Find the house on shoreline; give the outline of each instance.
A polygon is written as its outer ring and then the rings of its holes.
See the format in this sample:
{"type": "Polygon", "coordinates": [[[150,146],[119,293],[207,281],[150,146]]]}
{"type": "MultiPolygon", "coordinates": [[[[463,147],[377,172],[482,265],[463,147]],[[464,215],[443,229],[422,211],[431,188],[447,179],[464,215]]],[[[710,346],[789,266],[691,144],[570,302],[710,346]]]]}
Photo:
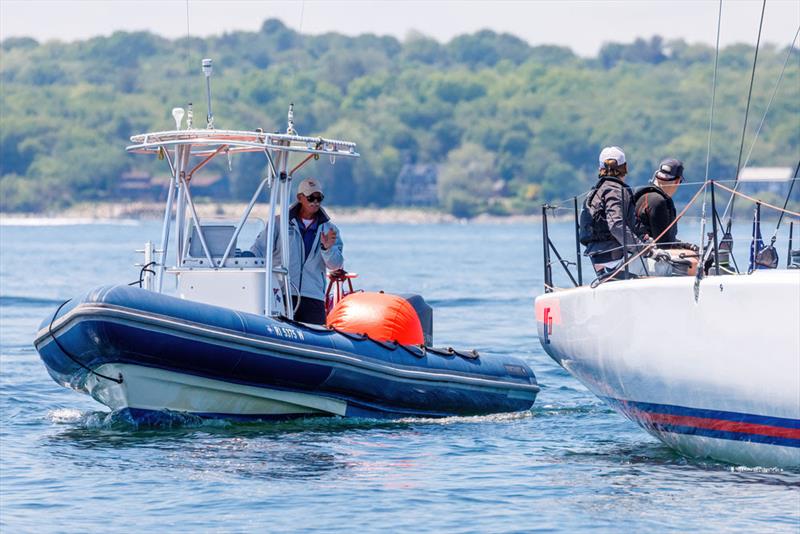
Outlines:
{"type": "MultiPolygon", "coordinates": [[[[122,174],[113,198],[122,200],[147,201],[165,201],[167,196],[170,177],[165,175],[155,176],[146,171],[140,170],[131,170],[122,174]]],[[[193,177],[190,183],[191,192],[194,197],[208,197],[216,199],[230,199],[229,180],[227,176],[218,174],[200,174],[193,177]]]]}
{"type": "Polygon", "coordinates": [[[435,164],[411,163],[405,163],[401,169],[396,179],[395,185],[394,204],[403,207],[434,207],[439,205],[437,185],[439,166],[435,164]]]}

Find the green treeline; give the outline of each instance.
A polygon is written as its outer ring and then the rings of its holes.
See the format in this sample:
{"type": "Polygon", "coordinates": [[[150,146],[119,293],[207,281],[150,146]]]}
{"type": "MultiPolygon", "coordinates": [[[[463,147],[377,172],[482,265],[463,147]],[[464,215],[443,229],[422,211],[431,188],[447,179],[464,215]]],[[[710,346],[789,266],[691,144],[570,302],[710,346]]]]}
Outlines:
{"type": "MultiPolygon", "coordinates": [[[[129,169],[164,174],[164,163],[123,152],[131,134],[174,128],[170,109],[193,101],[196,126],[205,126],[205,86],[199,63],[202,57],[214,58],[213,101],[216,128],[285,130],[288,103],[294,102],[297,132],[356,140],[363,159],[314,168],[328,185],[333,204],[386,206],[393,203],[396,177],[404,163],[439,163],[439,201],[445,209],[464,216],[487,210],[499,213],[530,211],[544,199],[564,198],[586,190],[594,180],[596,156],[602,145],[618,144],[627,151],[633,184],[645,183],[660,158],[671,155],[685,160],[688,181],[704,179],[714,50],[707,46],[642,38],[631,44],[606,43],[596,58],[581,58],[563,46],[531,46],[514,36],[485,31],[459,36],[444,45],[422,35],[411,35],[403,41],[381,36],[302,35],[268,19],[259,32],[235,32],[212,38],[168,40],[148,33],[120,33],[73,43],[39,42],[24,38],[7,38],[1,45],[2,125],[0,132],[0,211],[45,210],[82,200],[114,199],[120,175],[129,169]]],[[[730,179],[735,171],[754,48],[735,44],[721,50],[709,177],[730,179]]],[[[750,166],[795,166],[800,152],[800,63],[795,49],[750,159],[750,166]]],[[[760,50],[745,150],[746,156],[789,49],[766,45],[760,50]]],[[[263,157],[235,159],[229,178],[231,199],[245,199],[264,172],[263,157]]],[[[215,172],[228,173],[227,166],[220,163],[215,172]]]]}

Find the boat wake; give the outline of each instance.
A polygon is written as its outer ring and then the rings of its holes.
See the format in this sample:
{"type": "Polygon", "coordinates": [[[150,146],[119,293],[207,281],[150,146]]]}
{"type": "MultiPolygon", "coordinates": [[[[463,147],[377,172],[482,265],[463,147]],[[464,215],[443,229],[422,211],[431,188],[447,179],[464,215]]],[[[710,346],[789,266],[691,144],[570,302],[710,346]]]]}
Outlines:
{"type": "Polygon", "coordinates": [[[536,406],[531,410],[532,415],[538,417],[582,416],[586,415],[597,416],[614,413],[614,410],[600,403],[594,404],[581,404],[572,406],[564,405],[547,404],[536,406]]]}
{"type": "Polygon", "coordinates": [[[186,413],[167,411],[150,412],[146,418],[134,418],[128,409],[109,412],[99,411],[91,411],[83,412],[73,409],[57,409],[49,412],[47,417],[53,424],[64,424],[87,430],[102,430],[133,431],[146,429],[159,430],[166,430],[190,428],[205,426],[225,426],[231,424],[224,420],[214,420],[206,419],[186,413]]]}
{"type": "Polygon", "coordinates": [[[532,414],[530,410],[525,411],[473,416],[457,416],[441,418],[401,418],[396,421],[397,423],[412,424],[441,425],[466,424],[475,424],[498,423],[521,420],[530,418],[532,414]]]}
{"type": "Polygon", "coordinates": [[[415,425],[434,425],[479,424],[512,422],[531,418],[535,415],[530,411],[474,416],[457,416],[442,418],[425,418],[413,417],[397,419],[322,417],[293,418],[288,420],[257,420],[239,421],[234,419],[214,418],[203,418],[192,414],[167,410],[155,411],[133,415],[128,408],[109,412],[101,411],[81,411],[76,409],[60,408],[47,412],[47,418],[52,424],[71,425],[77,429],[103,431],[175,430],[201,428],[205,430],[216,429],[240,432],[273,433],[312,432],[339,432],[351,430],[378,429],[382,428],[394,429],[415,425]]]}

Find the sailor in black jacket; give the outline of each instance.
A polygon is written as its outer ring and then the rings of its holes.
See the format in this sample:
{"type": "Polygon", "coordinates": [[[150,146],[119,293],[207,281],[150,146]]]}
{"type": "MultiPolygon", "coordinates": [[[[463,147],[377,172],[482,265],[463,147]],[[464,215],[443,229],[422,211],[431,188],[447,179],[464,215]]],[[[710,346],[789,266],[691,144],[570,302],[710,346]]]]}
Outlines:
{"type": "Polygon", "coordinates": [[[676,219],[676,209],[672,198],[683,178],[684,167],[682,161],[672,158],[667,158],[662,161],[654,174],[650,184],[637,190],[634,196],[637,232],[641,236],[648,236],[656,241],[659,248],[682,248],[697,249],[695,245],[681,242],[677,240],[677,223],[672,224],[676,219]]]}

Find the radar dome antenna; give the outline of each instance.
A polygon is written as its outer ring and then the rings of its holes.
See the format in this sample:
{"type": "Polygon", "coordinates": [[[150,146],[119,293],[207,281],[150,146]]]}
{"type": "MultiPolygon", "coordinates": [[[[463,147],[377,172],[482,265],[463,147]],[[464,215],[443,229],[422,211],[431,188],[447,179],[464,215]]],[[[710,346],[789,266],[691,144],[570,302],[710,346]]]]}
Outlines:
{"type": "Polygon", "coordinates": [[[182,121],[185,113],[184,109],[179,107],[172,108],[172,115],[175,121],[176,126],[176,130],[180,130],[182,121]]]}
{"type": "Polygon", "coordinates": [[[292,135],[298,135],[294,127],[294,122],[293,103],[290,103],[287,116],[288,120],[287,129],[287,134],[292,135]]]}
{"type": "Polygon", "coordinates": [[[214,129],[213,120],[213,114],[211,100],[210,80],[213,68],[212,67],[212,59],[208,58],[202,59],[202,69],[206,79],[207,97],[207,129],[214,129]]]}

